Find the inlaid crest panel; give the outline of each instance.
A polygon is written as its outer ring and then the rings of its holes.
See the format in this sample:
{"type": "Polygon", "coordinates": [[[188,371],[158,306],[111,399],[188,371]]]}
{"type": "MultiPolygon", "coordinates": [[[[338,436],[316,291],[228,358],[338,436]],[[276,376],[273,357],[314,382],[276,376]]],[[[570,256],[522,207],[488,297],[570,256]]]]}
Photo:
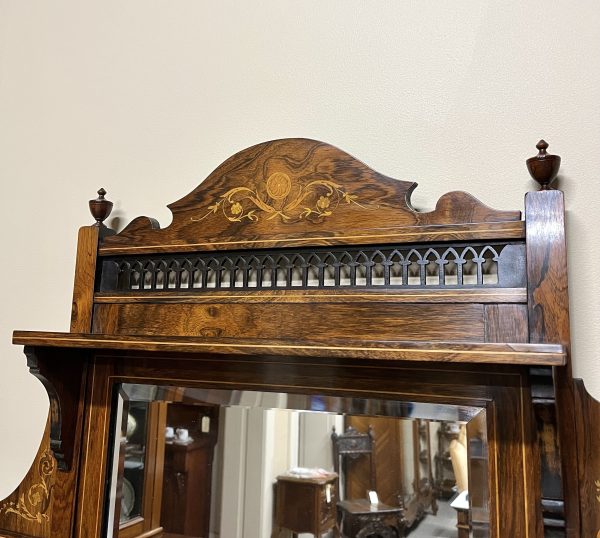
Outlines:
{"type": "Polygon", "coordinates": [[[348,237],[353,238],[381,234],[406,227],[457,225],[471,223],[502,223],[520,220],[520,211],[494,211],[466,193],[455,192],[444,195],[438,202],[435,211],[420,213],[411,206],[410,196],[417,183],[396,180],[378,173],[348,154],[328,144],[308,139],[283,139],[260,144],[239,152],[221,165],[198,187],[188,195],[169,206],[173,214],[172,224],[162,230],[154,220],[143,217],[136,219],[119,234],[104,238],[100,252],[106,254],[126,251],[185,250],[187,246],[218,244],[220,249],[230,249],[249,244],[267,241],[306,240],[323,241],[329,238],[348,237]]]}

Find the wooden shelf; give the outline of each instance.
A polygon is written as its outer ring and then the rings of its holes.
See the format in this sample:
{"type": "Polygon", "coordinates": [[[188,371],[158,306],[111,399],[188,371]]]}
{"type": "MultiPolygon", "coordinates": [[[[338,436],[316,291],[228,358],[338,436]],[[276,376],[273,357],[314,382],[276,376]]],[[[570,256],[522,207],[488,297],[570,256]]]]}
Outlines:
{"type": "Polygon", "coordinates": [[[567,364],[564,346],[550,344],[493,343],[390,341],[332,341],[325,343],[308,341],[216,338],[107,335],[49,332],[14,331],[13,344],[26,346],[64,348],[189,353],[204,353],[228,355],[286,355],[316,357],[322,356],[346,358],[427,362],[476,363],[541,366],[559,366],[567,364]]]}

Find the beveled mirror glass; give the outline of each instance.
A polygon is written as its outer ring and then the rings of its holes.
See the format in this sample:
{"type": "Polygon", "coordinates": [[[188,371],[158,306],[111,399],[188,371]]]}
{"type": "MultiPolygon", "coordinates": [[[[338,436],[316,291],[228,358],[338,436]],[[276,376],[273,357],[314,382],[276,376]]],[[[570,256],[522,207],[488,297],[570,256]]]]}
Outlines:
{"type": "Polygon", "coordinates": [[[248,391],[231,391],[137,384],[118,384],[114,390],[110,476],[107,485],[107,503],[105,509],[105,536],[117,538],[151,537],[176,538],[200,537],[249,538],[278,536],[421,537],[443,537],[488,536],[487,444],[485,414],[482,408],[384,400],[248,391]]]}

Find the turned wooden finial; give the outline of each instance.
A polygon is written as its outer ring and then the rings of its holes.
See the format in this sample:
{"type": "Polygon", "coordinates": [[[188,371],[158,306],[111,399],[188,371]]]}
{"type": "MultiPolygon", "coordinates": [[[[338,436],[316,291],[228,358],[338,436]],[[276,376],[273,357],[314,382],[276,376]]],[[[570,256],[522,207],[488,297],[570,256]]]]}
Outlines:
{"type": "Polygon", "coordinates": [[[536,146],[539,152],[536,156],[529,158],[526,162],[528,170],[532,178],[538,182],[541,186],[541,190],[548,190],[551,184],[557,176],[560,166],[561,160],[560,156],[547,154],[548,143],[541,139],[536,146]]]}
{"type": "Polygon", "coordinates": [[[112,210],[113,204],[111,201],[105,199],[104,197],[106,193],[105,189],[101,188],[97,191],[99,196],[95,199],[89,200],[89,208],[92,215],[96,221],[95,226],[104,226],[103,222],[110,214],[112,210]]]}

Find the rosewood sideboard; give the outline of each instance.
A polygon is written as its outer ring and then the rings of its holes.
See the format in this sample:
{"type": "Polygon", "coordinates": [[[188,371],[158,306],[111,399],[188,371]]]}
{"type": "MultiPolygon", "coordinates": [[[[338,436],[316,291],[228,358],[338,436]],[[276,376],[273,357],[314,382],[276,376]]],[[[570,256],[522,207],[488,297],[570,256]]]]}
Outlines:
{"type": "MultiPolygon", "coordinates": [[[[542,140],[526,165],[541,189],[526,194],[524,212],[493,210],[464,191],[446,193],[428,213],[413,209],[410,198],[416,184],[386,177],[330,144],[304,139],[284,139],[259,144],[231,156],[191,193],[169,206],[174,220],[163,230],[152,218],[138,217],[117,234],[104,224],[112,207],[103,189],[89,205],[96,223],[79,230],[70,332],[58,333],[15,331],[13,341],[23,347],[31,373],[45,385],[50,401],[48,427],[34,463],[19,487],[0,504],[0,535],[38,538],[176,536],[203,536],[214,519],[252,517],[248,504],[243,512],[215,476],[219,461],[238,462],[220,466],[225,478],[235,482],[238,468],[255,453],[226,452],[222,439],[240,433],[233,418],[247,414],[249,431],[255,417],[250,407],[236,415],[233,403],[253,399],[295,401],[298,409],[322,409],[361,416],[427,417],[428,412],[454,413],[467,428],[470,505],[468,527],[472,536],[511,537],[558,536],[600,538],[600,405],[571,374],[569,315],[563,193],[551,187],[561,162],[542,140]],[[197,531],[169,530],[167,505],[177,511],[197,531]],[[198,497],[192,507],[166,498],[191,491],[198,497]],[[203,468],[201,482],[189,482],[193,464],[203,468]],[[218,515],[210,493],[227,501],[218,515]],[[145,492],[142,501],[130,492],[133,487],[145,492]],[[183,407],[175,417],[173,402],[183,407]],[[189,447],[175,450],[168,443],[189,447]],[[142,430],[143,443],[134,442],[142,430]]],[[[257,456],[273,467],[279,455],[270,451],[257,456]]],[[[283,418],[264,403],[273,422],[259,422],[261,429],[283,418]]],[[[328,413],[293,420],[339,420],[328,413]]],[[[245,502],[253,502],[258,490],[246,494],[245,502]]],[[[401,499],[399,505],[407,515],[411,508],[401,499]]]]}

